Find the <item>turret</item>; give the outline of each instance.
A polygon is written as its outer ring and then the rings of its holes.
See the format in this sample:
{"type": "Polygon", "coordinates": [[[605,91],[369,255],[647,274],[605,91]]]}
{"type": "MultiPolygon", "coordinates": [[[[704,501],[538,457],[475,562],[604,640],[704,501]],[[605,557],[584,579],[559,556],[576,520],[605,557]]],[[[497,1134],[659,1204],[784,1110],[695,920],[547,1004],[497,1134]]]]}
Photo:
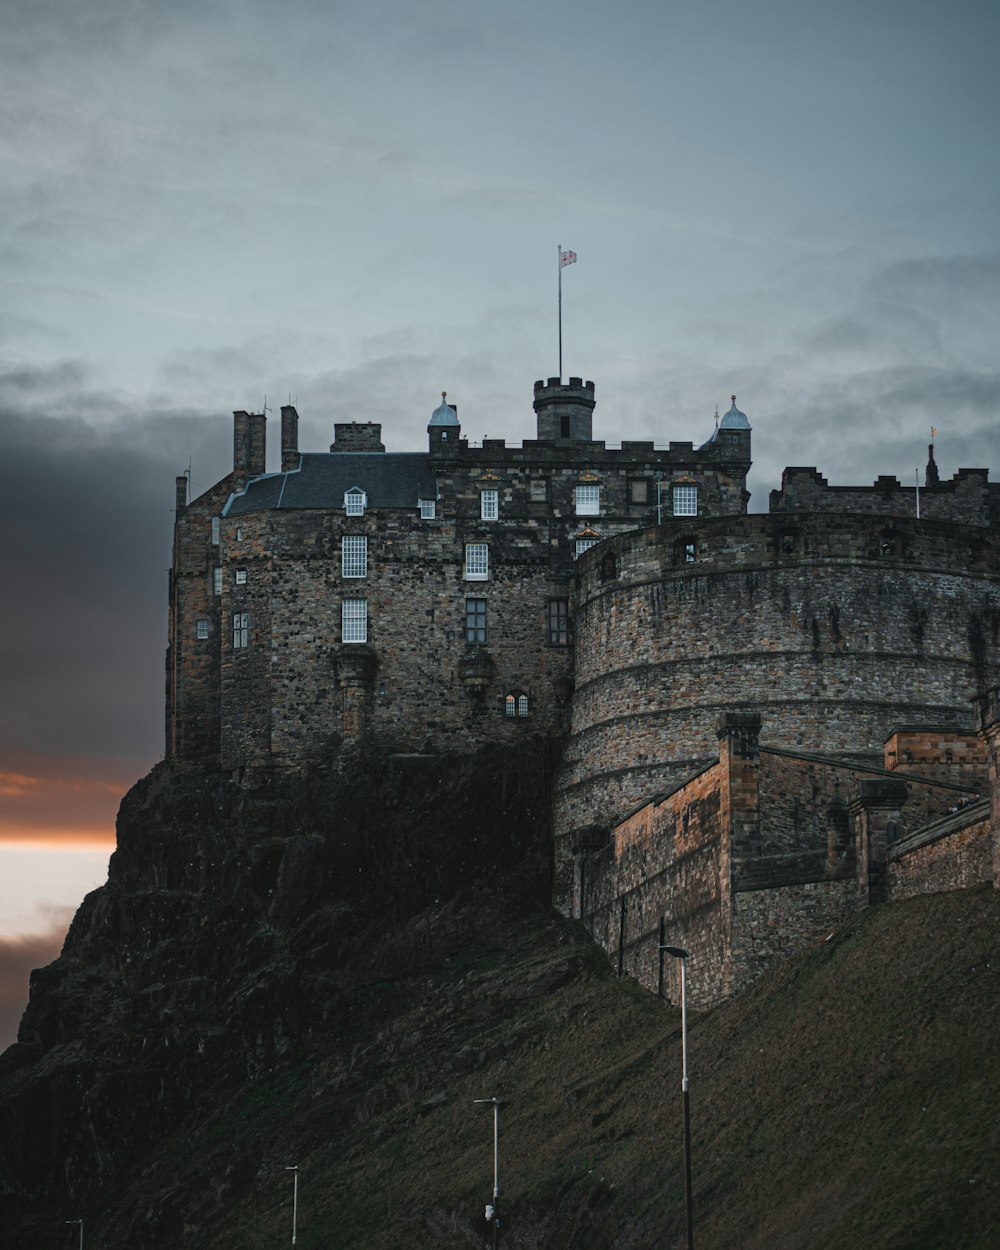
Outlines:
{"type": "Polygon", "coordinates": [[[447,403],[446,392],[441,392],[441,404],[433,412],[428,425],[429,449],[431,453],[446,454],[452,451],[457,451],[461,430],[457,414],[457,407],[447,403]]]}
{"type": "Polygon", "coordinates": [[[580,377],[570,377],[567,385],[563,385],[560,378],[549,378],[547,384],[541,380],[535,381],[533,407],[537,414],[537,439],[560,442],[592,442],[592,415],[595,405],[593,380],[584,382],[580,377]]]}

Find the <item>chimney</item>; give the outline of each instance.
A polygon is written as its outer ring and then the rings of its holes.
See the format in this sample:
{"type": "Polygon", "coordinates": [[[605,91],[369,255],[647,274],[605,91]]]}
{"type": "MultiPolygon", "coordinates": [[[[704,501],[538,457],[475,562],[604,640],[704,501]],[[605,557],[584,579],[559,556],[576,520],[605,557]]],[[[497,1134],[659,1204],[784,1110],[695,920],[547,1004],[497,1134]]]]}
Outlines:
{"type": "Polygon", "coordinates": [[[291,405],[281,407],[281,471],[286,472],[296,469],[299,463],[298,438],[298,414],[296,408],[291,405]]]}
{"type": "Polygon", "coordinates": [[[384,452],[385,448],[381,440],[381,424],[372,422],[346,422],[334,424],[334,441],[330,446],[330,452],[384,452]]]}
{"type": "Polygon", "coordinates": [[[233,466],[234,488],[242,491],[250,478],[258,476],[265,472],[266,445],[266,418],[264,414],[250,414],[243,410],[236,410],[234,414],[234,455],[233,466]]]}

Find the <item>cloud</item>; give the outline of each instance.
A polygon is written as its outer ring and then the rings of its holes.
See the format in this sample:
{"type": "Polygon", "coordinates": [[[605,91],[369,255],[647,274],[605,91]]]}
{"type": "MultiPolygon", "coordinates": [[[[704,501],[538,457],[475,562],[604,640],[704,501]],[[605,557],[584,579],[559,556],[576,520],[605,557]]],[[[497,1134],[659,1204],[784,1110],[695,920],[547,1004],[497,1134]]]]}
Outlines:
{"type": "Polygon", "coordinates": [[[129,761],[140,772],[160,755],[162,740],[162,668],[165,645],[166,571],[169,565],[175,476],[185,470],[190,456],[209,483],[221,476],[212,439],[226,446],[225,423],[208,432],[200,416],[151,410],[128,416],[128,401],[119,393],[101,393],[87,367],[70,360],[45,369],[27,365],[0,373],[0,461],[12,468],[0,498],[0,528],[8,540],[0,548],[0,574],[7,603],[18,605],[0,624],[0,663],[4,672],[4,715],[0,730],[0,756],[15,749],[56,756],[89,754],[129,761]],[[71,413],[74,408],[90,414],[89,421],[71,413]]]}
{"type": "Polygon", "coordinates": [[[30,972],[49,963],[59,956],[74,908],[49,908],[53,918],[46,932],[14,937],[0,936],[0,1051],[16,1040],[17,1029],[27,1001],[30,972]]]}

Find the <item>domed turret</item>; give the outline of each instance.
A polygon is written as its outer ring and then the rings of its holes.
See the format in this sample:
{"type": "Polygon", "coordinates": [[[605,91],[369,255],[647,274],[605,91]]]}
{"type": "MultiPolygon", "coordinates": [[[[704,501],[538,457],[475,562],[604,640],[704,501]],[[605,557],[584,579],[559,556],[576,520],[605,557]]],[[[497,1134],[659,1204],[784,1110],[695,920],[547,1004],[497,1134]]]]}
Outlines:
{"type": "Polygon", "coordinates": [[[431,452],[448,450],[453,446],[457,446],[461,430],[456,407],[447,402],[447,391],[441,391],[441,404],[434,410],[428,423],[429,447],[431,452]]]}
{"type": "Polygon", "coordinates": [[[732,404],[730,409],[722,418],[719,425],[719,429],[727,429],[750,430],[749,422],[745,414],[736,408],[736,397],[734,393],[731,397],[732,404]]]}
{"type": "Polygon", "coordinates": [[[718,455],[727,460],[731,459],[750,466],[750,447],[751,427],[747,417],[736,405],[736,395],[731,395],[731,408],[720,419],[716,408],[716,427],[711,436],[699,450],[705,451],[714,449],[718,455]]]}

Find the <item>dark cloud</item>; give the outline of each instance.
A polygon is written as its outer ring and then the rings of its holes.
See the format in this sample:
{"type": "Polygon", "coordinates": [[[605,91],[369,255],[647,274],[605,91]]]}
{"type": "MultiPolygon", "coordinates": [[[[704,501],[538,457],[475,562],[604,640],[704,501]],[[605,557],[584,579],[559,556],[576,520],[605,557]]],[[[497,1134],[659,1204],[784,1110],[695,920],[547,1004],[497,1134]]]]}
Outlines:
{"type": "Polygon", "coordinates": [[[52,908],[53,916],[50,928],[44,933],[13,937],[0,937],[0,1052],[15,1041],[20,1020],[27,1002],[30,973],[35,969],[47,965],[59,955],[73,912],[73,908],[52,908]]]}
{"type": "Polygon", "coordinates": [[[194,414],[150,411],[127,417],[125,399],[78,386],[87,371],[68,361],[49,370],[20,368],[0,377],[0,459],[8,477],[0,497],[0,570],[6,607],[0,632],[0,666],[5,674],[0,749],[111,756],[143,767],[159,756],[162,745],[162,671],[175,477],[194,460],[198,480],[209,484],[224,473],[225,426],[194,414]],[[98,416],[42,415],[47,411],[64,412],[75,405],[98,416]]]}

